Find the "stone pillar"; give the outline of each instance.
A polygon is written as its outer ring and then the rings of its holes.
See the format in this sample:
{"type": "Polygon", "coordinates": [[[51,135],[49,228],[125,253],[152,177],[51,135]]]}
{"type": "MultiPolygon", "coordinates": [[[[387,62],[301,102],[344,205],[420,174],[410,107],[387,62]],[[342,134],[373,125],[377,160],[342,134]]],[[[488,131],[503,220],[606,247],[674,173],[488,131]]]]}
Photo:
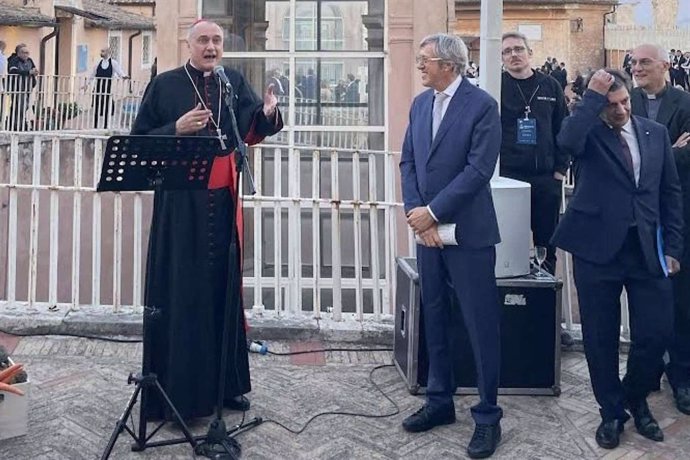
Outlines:
{"type": "MultiPolygon", "coordinates": [[[[383,93],[385,88],[384,80],[385,76],[383,59],[378,58],[368,59],[368,76],[367,80],[368,88],[368,101],[369,125],[384,125],[384,104],[385,98],[383,93]]],[[[362,21],[367,30],[368,51],[379,51],[384,49],[384,2],[381,0],[369,0],[368,14],[362,16],[362,21]]],[[[369,134],[368,145],[368,149],[381,150],[385,148],[383,135],[376,133],[369,134]]],[[[361,92],[365,88],[360,88],[361,92]]]]}

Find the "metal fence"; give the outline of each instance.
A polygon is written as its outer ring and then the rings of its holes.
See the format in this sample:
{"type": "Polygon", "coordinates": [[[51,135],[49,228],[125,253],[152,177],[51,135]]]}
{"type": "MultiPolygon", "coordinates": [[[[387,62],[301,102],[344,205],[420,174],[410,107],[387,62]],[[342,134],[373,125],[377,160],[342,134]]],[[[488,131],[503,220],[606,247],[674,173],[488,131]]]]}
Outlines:
{"type": "MultiPolygon", "coordinates": [[[[69,76],[47,76],[28,77],[17,75],[7,75],[0,83],[0,131],[15,132],[93,131],[99,129],[106,129],[116,132],[130,132],[148,82],[131,80],[69,76]]],[[[352,131],[296,131],[294,145],[327,147],[339,149],[367,149],[369,136],[367,132],[357,132],[357,127],[369,126],[368,107],[364,104],[330,103],[321,104],[312,99],[299,98],[291,101],[281,96],[281,105],[286,108],[288,104],[295,104],[295,119],[286,121],[291,126],[322,126],[353,127],[352,131]]],[[[283,131],[274,138],[273,143],[289,144],[289,131],[283,131]]]]}
{"type": "MultiPolygon", "coordinates": [[[[318,318],[324,315],[337,320],[371,318],[377,320],[393,312],[395,238],[395,222],[401,206],[395,199],[396,155],[386,152],[305,148],[289,148],[278,145],[264,145],[252,148],[250,160],[256,177],[257,195],[244,197],[245,232],[246,236],[244,280],[246,305],[251,308],[318,318]]],[[[151,193],[96,194],[106,137],[51,133],[15,134],[0,136],[0,237],[0,245],[8,249],[0,253],[0,304],[17,309],[85,309],[105,306],[114,313],[142,305],[145,258],[152,199],[151,193]]]]}
{"type": "Polygon", "coordinates": [[[0,131],[60,131],[65,130],[76,131],[100,129],[129,130],[135,117],[147,83],[142,81],[104,78],[91,78],[78,76],[41,75],[34,77],[11,74],[4,77],[1,83],[2,90],[0,98],[0,131]]]}

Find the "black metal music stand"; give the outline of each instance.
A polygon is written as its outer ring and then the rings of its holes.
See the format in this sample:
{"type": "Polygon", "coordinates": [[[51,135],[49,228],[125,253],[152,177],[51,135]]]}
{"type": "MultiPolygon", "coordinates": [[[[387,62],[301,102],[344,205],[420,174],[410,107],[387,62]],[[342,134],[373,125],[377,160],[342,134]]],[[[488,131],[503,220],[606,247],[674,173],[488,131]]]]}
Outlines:
{"type": "MultiPolygon", "coordinates": [[[[213,159],[221,149],[219,139],[215,137],[187,136],[114,136],[109,138],[104,156],[101,177],[97,188],[98,192],[110,191],[114,192],[155,190],[151,231],[152,236],[157,232],[161,192],[165,190],[207,190],[213,159]]],[[[141,373],[129,375],[127,384],[135,383],[135,389],[109,440],[101,459],[106,460],[110,455],[119,435],[126,430],[134,440],[132,451],[141,451],[147,448],[178,444],[186,442],[195,450],[198,441],[206,437],[194,437],[172,402],[158,381],[157,376],[150,372],[151,358],[151,328],[161,312],[158,305],[146,305],[144,309],[143,322],[144,341],[141,373]],[[147,437],[147,420],[143,409],[149,389],[157,391],[184,433],[184,438],[173,439],[154,442],[148,442],[167,422],[163,421],[147,437]],[[141,401],[138,432],[128,426],[127,421],[141,392],[141,401]]],[[[149,256],[155,252],[156,239],[152,238],[149,247],[149,256]]]]}

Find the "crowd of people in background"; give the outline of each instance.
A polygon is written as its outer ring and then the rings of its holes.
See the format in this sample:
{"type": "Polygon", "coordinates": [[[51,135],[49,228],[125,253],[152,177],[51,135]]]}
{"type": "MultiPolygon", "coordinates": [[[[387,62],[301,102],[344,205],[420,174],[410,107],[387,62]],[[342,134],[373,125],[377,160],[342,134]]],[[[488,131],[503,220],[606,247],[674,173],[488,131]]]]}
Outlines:
{"type": "MultiPolygon", "coordinates": [[[[294,90],[296,99],[313,100],[317,100],[317,88],[320,102],[356,103],[360,103],[360,79],[351,73],[346,74],[346,79],[340,79],[337,83],[328,81],[327,79],[321,79],[317,81],[317,77],[313,68],[308,68],[306,74],[297,74],[296,83],[294,90]]],[[[280,97],[288,97],[290,90],[291,81],[287,71],[284,72],[280,69],[276,68],[267,72],[266,85],[272,85],[275,94],[280,97]]]]}

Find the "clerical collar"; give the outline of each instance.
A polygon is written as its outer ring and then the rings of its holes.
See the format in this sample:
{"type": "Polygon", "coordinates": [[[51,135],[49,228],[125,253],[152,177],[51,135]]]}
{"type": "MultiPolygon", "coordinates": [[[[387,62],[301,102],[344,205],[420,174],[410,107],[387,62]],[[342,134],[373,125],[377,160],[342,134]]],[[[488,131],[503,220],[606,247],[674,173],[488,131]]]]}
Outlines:
{"type": "Polygon", "coordinates": [[[668,88],[668,84],[665,84],[662,90],[655,94],[650,94],[643,90],[646,95],[647,99],[652,100],[657,99],[661,99],[666,93],[668,88]]]}
{"type": "Polygon", "coordinates": [[[210,71],[203,71],[197,68],[192,64],[191,60],[188,60],[185,66],[191,74],[192,74],[199,77],[206,77],[211,76],[212,72],[210,71]]]}

